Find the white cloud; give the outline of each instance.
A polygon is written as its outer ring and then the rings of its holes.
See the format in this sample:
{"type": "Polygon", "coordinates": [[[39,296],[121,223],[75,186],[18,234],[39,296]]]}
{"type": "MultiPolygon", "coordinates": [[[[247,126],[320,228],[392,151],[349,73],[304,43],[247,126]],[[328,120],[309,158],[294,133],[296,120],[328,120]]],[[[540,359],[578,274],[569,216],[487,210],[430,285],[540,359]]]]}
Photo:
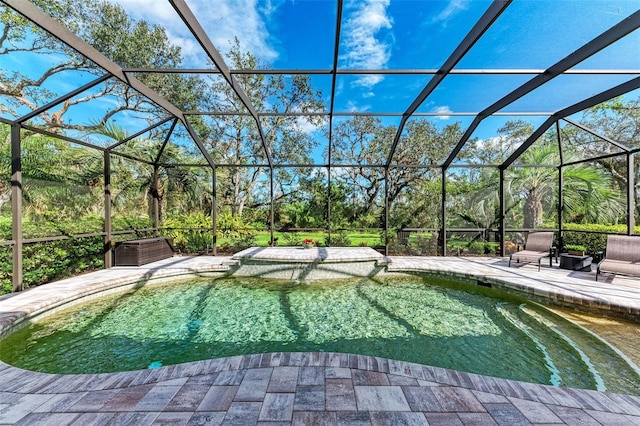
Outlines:
{"type": "MultiPolygon", "coordinates": [[[[391,56],[391,46],[376,37],[381,29],[392,29],[392,20],[387,14],[387,9],[391,0],[354,0],[349,4],[350,17],[346,20],[343,31],[345,51],[341,57],[345,67],[367,69],[384,69],[391,56]]],[[[384,79],[380,75],[364,75],[355,81],[356,85],[370,88],[384,79]]]]}
{"type": "Polygon", "coordinates": [[[310,134],[317,131],[322,130],[323,126],[321,124],[320,126],[313,123],[307,117],[303,116],[298,116],[300,117],[296,117],[296,124],[300,131],[306,134],[310,134]]]}
{"type": "MultiPolygon", "coordinates": [[[[276,7],[270,1],[265,5],[258,5],[258,0],[189,0],[188,4],[191,10],[205,30],[214,45],[223,55],[228,52],[235,37],[239,39],[242,48],[251,52],[257,57],[269,62],[275,60],[279,54],[266,42],[270,37],[264,20],[276,7]]],[[[207,60],[200,46],[190,34],[187,28],[168,1],[150,0],[110,0],[124,8],[130,16],[136,19],[144,19],[153,24],[157,24],[165,28],[172,43],[181,47],[186,67],[207,67],[207,60]]]]}
{"type": "Polygon", "coordinates": [[[498,151],[502,153],[507,151],[512,148],[514,143],[511,139],[503,135],[495,136],[484,139],[477,139],[475,143],[476,148],[482,150],[498,151]]]}
{"type": "MultiPolygon", "coordinates": [[[[434,108],[432,111],[439,114],[443,114],[452,113],[451,109],[447,106],[441,106],[434,108]]],[[[438,118],[442,120],[448,120],[450,117],[450,115],[439,115],[438,118]]]]}
{"type": "Polygon", "coordinates": [[[469,0],[451,0],[447,5],[444,10],[434,17],[431,22],[432,24],[439,23],[445,25],[450,18],[460,12],[467,9],[469,0]]]}
{"type": "Polygon", "coordinates": [[[354,101],[348,101],[347,104],[347,111],[350,112],[366,112],[370,110],[372,106],[368,105],[360,106],[354,101]]]}

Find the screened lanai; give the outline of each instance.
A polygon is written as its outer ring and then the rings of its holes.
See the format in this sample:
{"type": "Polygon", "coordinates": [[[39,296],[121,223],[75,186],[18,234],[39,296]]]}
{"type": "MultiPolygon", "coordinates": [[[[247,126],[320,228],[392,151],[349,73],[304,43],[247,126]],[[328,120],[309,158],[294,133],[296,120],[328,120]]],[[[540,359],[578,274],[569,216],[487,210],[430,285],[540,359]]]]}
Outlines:
{"type": "Polygon", "coordinates": [[[371,246],[388,255],[464,255],[505,256],[519,248],[531,230],[554,229],[558,247],[580,245],[593,254],[603,250],[607,233],[634,234],[640,213],[639,167],[633,156],[640,150],[640,2],[636,0],[600,1],[414,1],[392,0],[340,1],[105,1],[88,4],[79,0],[33,1],[1,0],[0,125],[1,133],[0,242],[3,289],[10,292],[90,269],[112,267],[114,246],[121,241],[160,235],[172,236],[178,250],[186,254],[227,254],[254,245],[298,245],[307,238],[326,246],[371,246]]]}

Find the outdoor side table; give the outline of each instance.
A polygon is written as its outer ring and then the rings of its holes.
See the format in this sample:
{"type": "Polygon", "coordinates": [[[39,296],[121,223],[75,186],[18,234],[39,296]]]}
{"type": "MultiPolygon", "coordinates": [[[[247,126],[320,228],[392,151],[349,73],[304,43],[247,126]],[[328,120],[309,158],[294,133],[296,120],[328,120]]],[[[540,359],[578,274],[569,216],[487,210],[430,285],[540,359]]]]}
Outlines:
{"type": "Polygon", "coordinates": [[[559,268],[564,269],[582,271],[591,271],[591,266],[593,258],[587,255],[571,255],[563,252],[560,256],[560,261],[559,268]]]}

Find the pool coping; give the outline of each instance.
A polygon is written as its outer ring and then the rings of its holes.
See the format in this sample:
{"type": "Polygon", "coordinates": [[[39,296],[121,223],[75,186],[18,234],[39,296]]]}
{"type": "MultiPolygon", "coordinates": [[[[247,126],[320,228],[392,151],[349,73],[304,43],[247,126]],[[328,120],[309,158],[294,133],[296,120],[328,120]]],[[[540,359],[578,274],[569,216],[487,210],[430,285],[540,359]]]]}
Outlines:
{"type": "MultiPolygon", "coordinates": [[[[193,407],[178,412],[171,401],[196,383],[211,381],[202,391],[215,388],[215,379],[223,372],[242,371],[242,377],[269,373],[268,385],[278,372],[293,368],[322,368],[327,380],[332,379],[330,369],[348,369],[358,403],[352,413],[368,413],[369,422],[375,423],[379,416],[421,414],[420,420],[455,414],[464,423],[464,413],[500,423],[499,413],[518,413],[532,423],[537,415],[571,424],[576,415],[607,422],[622,421],[640,423],[640,398],[635,396],[534,384],[490,377],[382,358],[332,353],[277,353],[223,358],[130,372],[74,375],[38,373],[16,368],[0,362],[0,423],[46,419],[50,421],[63,413],[77,420],[89,414],[119,416],[124,412],[110,409],[109,401],[123,393],[146,390],[147,394],[160,386],[175,388],[176,393],[160,408],[130,407],[124,411],[131,415],[145,413],[156,421],[179,412],[193,420],[199,411],[193,407]],[[434,399],[433,392],[422,388],[443,387],[463,400],[457,405],[428,409],[429,403],[410,400],[424,392],[434,399]],[[408,399],[410,408],[373,410],[364,400],[374,395],[408,399]],[[81,408],[75,403],[63,408],[53,401],[70,401],[76,398],[109,398],[99,407],[81,408]],[[385,374],[386,380],[358,381],[363,374],[385,374]]],[[[485,258],[455,258],[391,257],[386,259],[389,272],[431,272],[476,280],[478,284],[502,287],[536,298],[541,297],[559,303],[598,309],[605,313],[621,311],[625,315],[638,315],[640,304],[640,281],[617,277],[596,284],[594,274],[563,271],[548,267],[540,272],[533,266],[506,268],[505,259],[485,258]]],[[[71,278],[0,298],[0,331],[36,313],[63,304],[66,300],[87,297],[126,285],[142,285],[183,276],[223,274],[233,262],[229,257],[176,257],[140,267],[117,267],[71,278]]],[[[292,401],[309,391],[308,385],[299,383],[283,396],[278,392],[267,392],[268,386],[252,402],[233,397],[228,407],[212,417],[222,419],[237,415],[235,408],[251,403],[260,404],[259,411],[267,410],[262,419],[270,419],[266,406],[281,400],[292,401]]],[[[331,417],[341,410],[297,410],[291,407],[289,422],[323,413],[331,417]]],[[[237,392],[243,385],[244,379],[234,385],[237,392]]]]}

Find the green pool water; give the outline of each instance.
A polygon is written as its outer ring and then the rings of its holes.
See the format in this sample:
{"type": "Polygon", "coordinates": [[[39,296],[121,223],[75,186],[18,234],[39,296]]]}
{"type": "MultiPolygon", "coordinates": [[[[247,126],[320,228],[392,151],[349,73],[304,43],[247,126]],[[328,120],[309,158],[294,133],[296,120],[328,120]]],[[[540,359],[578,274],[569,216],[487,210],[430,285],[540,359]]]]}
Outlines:
{"type": "Polygon", "coordinates": [[[94,373],[140,369],[233,355],[282,351],[325,351],[353,353],[385,357],[499,377],[539,383],[640,394],[638,374],[617,352],[592,335],[536,305],[506,297],[495,290],[415,276],[398,276],[378,279],[354,279],[308,285],[251,278],[229,278],[205,279],[144,287],[90,301],[33,321],[0,342],[0,359],[17,367],[53,373],[94,373]]]}

